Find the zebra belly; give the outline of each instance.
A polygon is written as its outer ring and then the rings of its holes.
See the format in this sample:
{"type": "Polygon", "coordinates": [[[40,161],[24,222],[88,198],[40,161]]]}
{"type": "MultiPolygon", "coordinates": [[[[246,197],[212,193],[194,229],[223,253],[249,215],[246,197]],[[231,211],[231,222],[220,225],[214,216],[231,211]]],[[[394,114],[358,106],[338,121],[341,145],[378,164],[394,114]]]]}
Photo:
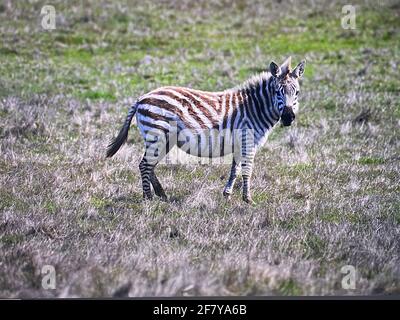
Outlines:
{"type": "Polygon", "coordinates": [[[199,157],[208,158],[215,158],[225,156],[233,153],[234,149],[232,141],[229,137],[221,134],[218,130],[214,129],[208,129],[195,131],[193,130],[186,129],[182,130],[179,130],[177,136],[176,144],[180,149],[188,154],[199,157]]]}

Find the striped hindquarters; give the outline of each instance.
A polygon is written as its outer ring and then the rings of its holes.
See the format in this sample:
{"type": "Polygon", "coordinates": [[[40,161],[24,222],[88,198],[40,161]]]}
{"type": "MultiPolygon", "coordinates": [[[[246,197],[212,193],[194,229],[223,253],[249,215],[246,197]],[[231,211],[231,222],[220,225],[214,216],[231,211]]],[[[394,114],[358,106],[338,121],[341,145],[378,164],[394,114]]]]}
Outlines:
{"type": "Polygon", "coordinates": [[[138,102],[138,122],[148,130],[152,128],[163,130],[169,130],[170,128],[166,123],[173,121],[177,123],[178,127],[182,129],[185,128],[196,130],[209,129],[218,127],[221,117],[220,109],[221,107],[220,96],[216,93],[210,93],[179,87],[162,87],[151,92],[141,97],[138,102]]]}

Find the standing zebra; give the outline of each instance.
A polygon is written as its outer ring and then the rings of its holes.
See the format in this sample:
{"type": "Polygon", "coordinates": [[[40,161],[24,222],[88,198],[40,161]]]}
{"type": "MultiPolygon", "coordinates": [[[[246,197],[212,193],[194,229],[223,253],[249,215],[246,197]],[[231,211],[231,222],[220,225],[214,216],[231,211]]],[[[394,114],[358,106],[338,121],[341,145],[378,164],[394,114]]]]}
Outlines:
{"type": "Polygon", "coordinates": [[[165,193],[154,171],[155,167],[160,160],[176,145],[187,153],[202,157],[212,157],[233,154],[233,160],[229,178],[223,193],[228,199],[232,193],[235,181],[241,169],[243,181],[243,201],[253,203],[250,192],[250,181],[255,153],[259,147],[265,143],[268,134],[279,121],[285,126],[291,125],[298,109],[299,79],[304,74],[305,64],[304,59],[291,71],[290,56],[280,67],[275,63],[271,61],[269,72],[265,72],[246,81],[243,85],[220,92],[207,92],[181,87],[161,87],[146,94],[139,98],[129,111],[124,124],[118,135],[108,147],[107,157],[112,157],[126,140],[133,116],[136,114],[137,124],[145,142],[145,153],[139,165],[141,175],[144,199],[152,199],[151,184],[157,196],[166,199],[165,193]]]}

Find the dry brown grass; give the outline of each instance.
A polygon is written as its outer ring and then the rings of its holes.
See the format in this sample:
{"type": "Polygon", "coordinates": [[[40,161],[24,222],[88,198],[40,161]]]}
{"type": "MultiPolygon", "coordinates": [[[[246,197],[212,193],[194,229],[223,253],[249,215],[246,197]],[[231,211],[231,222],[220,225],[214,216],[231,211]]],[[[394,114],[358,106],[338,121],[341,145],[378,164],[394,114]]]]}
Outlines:
{"type": "MultiPolygon", "coordinates": [[[[0,107],[0,297],[88,297],[113,296],[123,285],[122,295],[139,296],[226,295],[295,295],[400,294],[400,280],[399,127],[398,28],[383,46],[374,40],[354,47],[338,42],[336,48],[310,48],[303,52],[293,51],[296,59],[306,54],[310,67],[302,85],[302,108],[294,126],[287,129],[278,128],[262,151],[257,155],[253,186],[255,207],[241,202],[240,182],[230,203],[223,200],[222,189],[229,171],[229,165],[160,165],[158,175],[172,201],[143,202],[137,165],[143,150],[138,130],[132,127],[127,145],[111,160],[105,160],[105,147],[122,122],[129,100],[160,83],[190,84],[202,89],[222,89],[255,72],[251,69],[271,58],[267,48],[258,49],[220,39],[223,47],[198,48],[181,52],[164,45],[158,53],[144,51],[154,57],[138,57],[119,62],[121,48],[133,51],[118,22],[107,29],[115,32],[115,61],[94,53],[95,62],[73,55],[74,44],[68,45],[68,58],[58,61],[49,47],[39,49],[39,56],[47,55],[56,67],[37,66],[50,78],[34,77],[31,68],[34,60],[16,44],[17,56],[5,52],[0,107]],[[356,290],[342,290],[340,268],[345,265],[353,265],[357,271],[356,290]],[[44,290],[41,285],[43,265],[54,265],[57,275],[57,290],[44,290]],[[87,94],[85,85],[100,92],[110,90],[114,96],[87,94]],[[369,117],[357,117],[369,108],[369,117]],[[368,71],[356,74],[370,63],[368,71]],[[97,81],[97,71],[106,76],[97,81]],[[123,80],[138,76],[138,82],[123,80]],[[231,53],[223,51],[225,46],[233,48],[231,53]],[[179,56],[181,69],[174,66],[179,56]]],[[[236,25],[232,32],[243,33],[256,25],[263,26],[263,17],[272,15],[258,3],[241,12],[240,4],[230,10],[230,18],[220,20],[221,8],[209,19],[233,25],[235,13],[243,25],[236,25]]],[[[105,16],[118,21],[123,13],[132,19],[141,7],[124,7],[120,10],[111,4],[105,16]]],[[[322,4],[318,0],[315,8],[301,4],[291,15],[308,15],[310,25],[322,4]]],[[[138,20],[138,30],[152,29],[172,33],[178,25],[147,26],[145,21],[138,20]]],[[[210,36],[217,31],[208,25],[194,21],[193,37],[207,29],[210,36]]],[[[11,29],[2,26],[6,47],[12,48],[11,29]]],[[[277,41],[270,49],[278,59],[285,57],[277,41]]],[[[16,15],[22,18],[32,9],[15,9],[16,15]]],[[[166,3],[168,14],[177,10],[172,3],[166,3]]],[[[70,26],[68,30],[86,30],[78,24],[70,26]]],[[[88,16],[101,25],[103,17],[88,16]]],[[[159,45],[148,40],[148,47],[159,45]]],[[[383,25],[378,33],[391,26],[383,25]]],[[[66,17],[75,15],[67,10],[66,17]]],[[[212,11],[212,5],[203,14],[212,11]]],[[[94,1],[91,8],[98,9],[94,1]]],[[[308,28],[307,24],[296,27],[308,28]]]]}

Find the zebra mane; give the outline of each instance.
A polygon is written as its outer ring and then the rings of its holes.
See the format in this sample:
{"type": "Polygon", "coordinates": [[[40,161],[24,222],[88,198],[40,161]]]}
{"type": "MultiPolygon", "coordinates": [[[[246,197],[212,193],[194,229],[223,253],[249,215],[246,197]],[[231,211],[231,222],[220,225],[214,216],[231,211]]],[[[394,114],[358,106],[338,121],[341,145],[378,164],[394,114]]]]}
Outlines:
{"type": "Polygon", "coordinates": [[[263,72],[258,74],[251,77],[241,84],[237,86],[227,90],[225,91],[239,91],[253,88],[259,86],[260,82],[265,80],[268,82],[271,77],[271,73],[267,71],[265,71],[263,72]]]}

